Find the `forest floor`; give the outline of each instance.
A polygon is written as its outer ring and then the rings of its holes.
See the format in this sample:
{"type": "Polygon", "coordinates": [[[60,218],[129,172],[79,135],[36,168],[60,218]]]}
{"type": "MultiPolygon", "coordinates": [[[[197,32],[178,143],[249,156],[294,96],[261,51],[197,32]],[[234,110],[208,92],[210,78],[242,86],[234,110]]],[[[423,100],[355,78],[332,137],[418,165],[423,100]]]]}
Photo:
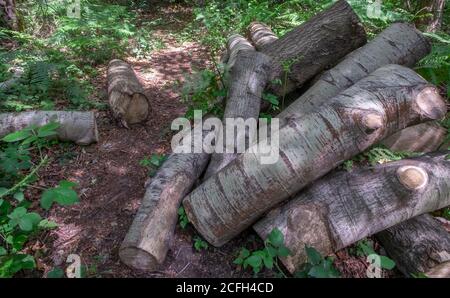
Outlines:
{"type": "MultiPolygon", "coordinates": [[[[181,100],[180,88],[175,82],[182,81],[185,74],[209,66],[211,58],[208,49],[195,42],[179,42],[174,37],[192,18],[190,10],[179,6],[167,6],[163,14],[170,22],[154,31],[164,43],[166,48],[154,52],[150,59],[125,59],[132,65],[145,88],[146,93],[151,102],[152,109],[149,120],[144,124],[135,126],[131,129],[121,128],[108,111],[98,111],[97,118],[99,133],[99,143],[84,147],[70,146],[70,153],[59,154],[58,161],[47,167],[40,177],[42,186],[54,185],[60,179],[67,179],[78,183],[79,187],[80,203],[70,207],[54,207],[47,216],[58,224],[58,229],[46,232],[33,246],[32,250],[49,252],[37,258],[38,268],[41,272],[47,272],[56,267],[65,268],[67,256],[71,254],[78,254],[86,267],[87,277],[252,277],[251,271],[242,269],[233,263],[241,248],[260,249],[264,245],[256,234],[250,230],[245,232],[239,237],[220,248],[209,247],[201,251],[196,251],[193,245],[194,239],[197,235],[194,229],[190,226],[183,230],[177,225],[174,239],[165,262],[157,272],[141,272],[129,268],[119,261],[118,250],[144,195],[146,181],[149,177],[147,168],[140,165],[138,161],[153,154],[170,154],[171,120],[184,115],[187,108],[181,100]]],[[[352,256],[346,251],[340,251],[335,257],[336,266],[344,277],[364,277],[368,265],[363,258],[352,256]]],[[[99,69],[100,76],[93,79],[93,83],[103,96],[100,100],[107,103],[106,88],[106,66],[99,69]]],[[[158,10],[144,14],[143,18],[153,19],[162,13],[158,10]]],[[[273,271],[265,270],[259,276],[274,276],[273,271]]]]}

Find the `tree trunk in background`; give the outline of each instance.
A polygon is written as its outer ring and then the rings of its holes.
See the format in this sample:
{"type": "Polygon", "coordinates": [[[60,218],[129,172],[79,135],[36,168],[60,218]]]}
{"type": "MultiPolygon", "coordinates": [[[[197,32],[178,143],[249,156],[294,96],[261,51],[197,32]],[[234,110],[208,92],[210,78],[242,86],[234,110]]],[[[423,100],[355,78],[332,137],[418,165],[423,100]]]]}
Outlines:
{"type": "Polygon", "coordinates": [[[183,202],[187,214],[190,221],[207,241],[216,246],[221,246],[249,226],[268,210],[289,197],[294,195],[306,185],[319,178],[346,160],[363,151],[374,144],[399,130],[422,121],[440,119],[445,115],[446,107],[436,88],[431,86],[412,70],[396,65],[390,65],[379,69],[343,92],[321,108],[299,118],[292,117],[287,125],[283,127],[275,137],[279,137],[279,159],[273,164],[262,164],[261,159],[268,156],[258,152],[258,144],[253,145],[248,151],[240,155],[224,169],[208,179],[191,193],[183,202]]]}
{"type": "MultiPolygon", "coordinates": [[[[223,134],[219,134],[218,137],[223,136],[223,153],[213,153],[208,167],[205,174],[205,179],[211,176],[224,167],[238,155],[238,142],[245,139],[245,149],[255,136],[249,135],[253,132],[249,129],[245,129],[245,136],[241,136],[241,131],[234,132],[234,128],[231,136],[228,135],[226,119],[236,119],[240,118],[246,121],[252,118],[257,123],[260,110],[261,100],[262,94],[268,81],[268,76],[270,69],[270,58],[263,54],[252,50],[239,50],[236,56],[234,65],[231,69],[230,79],[228,85],[228,94],[224,116],[223,134]],[[233,138],[234,142],[233,152],[226,152],[226,145],[225,138],[229,141],[233,138]]],[[[254,130],[256,133],[256,125],[254,130]]]]}
{"type": "Polygon", "coordinates": [[[248,29],[249,33],[249,37],[253,44],[254,44],[256,49],[259,50],[264,46],[269,44],[277,40],[278,40],[278,38],[266,24],[259,22],[253,22],[249,25],[248,29]]]}
{"type": "Polygon", "coordinates": [[[8,28],[12,30],[17,31],[19,30],[19,24],[16,12],[16,8],[15,1],[13,0],[0,0],[0,6],[2,17],[2,21],[8,28]]]}
{"type": "Polygon", "coordinates": [[[133,124],[145,121],[148,117],[150,106],[149,102],[139,81],[130,65],[123,61],[115,59],[109,63],[107,76],[108,80],[108,96],[111,109],[114,115],[124,126],[128,128],[130,124],[133,124]]]}
{"type": "Polygon", "coordinates": [[[343,57],[366,43],[366,35],[358,17],[346,1],[342,0],[336,3],[326,10],[320,13],[275,41],[261,47],[260,51],[265,54],[273,58],[271,75],[270,80],[270,88],[276,95],[283,95],[301,86],[306,82],[325,69],[333,66],[343,57]],[[275,82],[277,78],[282,81],[281,85],[275,82]],[[290,69],[286,73],[284,69],[290,69]]]}
{"type": "Polygon", "coordinates": [[[0,113],[0,138],[8,134],[22,129],[31,125],[42,126],[53,121],[59,123],[60,127],[56,130],[58,139],[65,141],[72,141],[80,145],[87,145],[98,141],[98,133],[94,112],[81,112],[59,111],[29,111],[31,112],[9,113],[0,113]]]}
{"type": "Polygon", "coordinates": [[[418,0],[418,6],[415,11],[421,15],[428,14],[427,16],[417,19],[419,20],[415,23],[419,26],[424,26],[424,31],[433,33],[441,29],[443,14],[446,0],[418,0]]]}
{"type": "Polygon", "coordinates": [[[434,219],[431,215],[425,214],[398,224],[377,234],[376,237],[381,243],[388,254],[395,262],[398,269],[406,276],[411,277],[412,274],[433,272],[434,277],[450,277],[450,234],[442,225],[438,220],[434,219]],[[435,268],[440,265],[439,270],[435,268]],[[448,263],[442,267],[443,263],[448,263]]]}
{"type": "Polygon", "coordinates": [[[422,33],[414,28],[414,26],[404,23],[395,23],[383,31],[367,44],[346,56],[338,65],[322,74],[317,82],[310,88],[299,98],[276,117],[280,118],[281,124],[292,115],[297,113],[301,113],[305,114],[326,102],[339,93],[382,66],[389,64],[398,64],[412,67],[430,52],[431,48],[430,44],[422,33]]]}
{"type": "Polygon", "coordinates": [[[428,122],[409,127],[402,130],[380,142],[391,150],[396,151],[421,152],[431,152],[437,150],[444,141],[447,134],[447,130],[440,126],[438,122],[428,122]]]}
{"type": "MultiPolygon", "coordinates": [[[[147,186],[146,191],[140,207],[126,236],[120,248],[119,253],[120,259],[126,264],[131,267],[142,270],[157,270],[158,266],[162,264],[167,254],[176,226],[178,215],[177,211],[180,205],[181,201],[192,188],[195,183],[204,170],[209,160],[210,154],[204,152],[200,153],[172,153],[158,171],[155,177],[151,178],[151,183],[147,186]]],[[[191,148],[195,148],[193,135],[189,134],[190,138],[183,140],[191,144],[191,148]]],[[[204,130],[201,142],[211,131],[204,130]]]]}
{"type": "Polygon", "coordinates": [[[264,240],[271,230],[276,227],[283,232],[286,245],[294,254],[282,260],[290,272],[296,271],[307,259],[304,249],[306,245],[316,248],[321,254],[326,255],[346,247],[368,236],[372,235],[418,215],[445,207],[450,204],[450,161],[445,159],[448,152],[433,155],[387,163],[374,167],[354,170],[350,172],[341,171],[328,175],[300,193],[298,197],[279,208],[272,210],[265,218],[254,225],[254,229],[264,240]]]}

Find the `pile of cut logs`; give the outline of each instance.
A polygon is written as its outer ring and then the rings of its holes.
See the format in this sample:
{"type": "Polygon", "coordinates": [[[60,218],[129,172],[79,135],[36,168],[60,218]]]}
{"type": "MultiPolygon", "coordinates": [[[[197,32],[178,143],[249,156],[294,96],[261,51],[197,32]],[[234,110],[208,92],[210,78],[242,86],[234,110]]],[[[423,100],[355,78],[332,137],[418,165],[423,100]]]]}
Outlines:
{"type": "MultiPolygon", "coordinates": [[[[401,272],[408,276],[421,271],[430,276],[450,276],[450,235],[440,221],[426,214],[450,205],[450,163],[447,151],[435,152],[442,146],[446,132],[437,122],[446,116],[446,105],[437,88],[427,82],[410,68],[431,51],[429,41],[414,26],[404,23],[395,23],[367,43],[366,34],[357,16],[346,1],[339,1],[279,39],[264,23],[251,23],[247,38],[233,34],[228,41],[226,54],[223,59],[229,70],[224,118],[257,119],[264,106],[261,100],[264,91],[288,98],[300,90],[304,93],[277,116],[280,122],[279,139],[279,160],[274,164],[260,164],[257,153],[249,149],[244,153],[209,153],[171,154],[148,185],[140,208],[121,246],[119,254],[122,261],[132,267],[144,270],[155,270],[164,262],[177,222],[177,211],[182,203],[189,220],[200,234],[212,245],[219,247],[251,226],[264,240],[274,227],[284,234],[285,244],[293,253],[281,261],[292,274],[306,261],[305,245],[312,246],[326,256],[374,234],[401,272]],[[336,168],[346,161],[379,142],[393,150],[429,152],[418,157],[345,171],[336,168]],[[288,72],[284,66],[287,62],[290,66],[288,72]]],[[[211,131],[203,130],[205,138],[211,131]]]]}

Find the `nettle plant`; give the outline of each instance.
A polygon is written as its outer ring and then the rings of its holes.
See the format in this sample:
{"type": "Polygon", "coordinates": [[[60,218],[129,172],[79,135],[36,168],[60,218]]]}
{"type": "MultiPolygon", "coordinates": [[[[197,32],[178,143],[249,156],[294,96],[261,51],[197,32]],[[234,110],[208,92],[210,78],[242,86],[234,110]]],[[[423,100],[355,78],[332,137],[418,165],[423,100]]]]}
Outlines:
{"type": "Polygon", "coordinates": [[[302,278],[336,278],[340,276],[339,271],[333,266],[334,259],[331,257],[323,257],[315,248],[305,245],[305,250],[307,257],[307,262],[302,265],[300,270],[295,273],[295,277],[302,278]]]}
{"type": "MultiPolygon", "coordinates": [[[[0,144],[0,277],[11,277],[23,269],[33,269],[37,266],[33,255],[24,252],[26,244],[44,230],[56,228],[57,224],[41,216],[36,210],[30,211],[31,202],[26,199],[26,190],[32,186],[38,179],[38,172],[47,165],[50,159],[45,152],[52,143],[48,138],[55,135],[59,124],[52,122],[41,127],[31,126],[3,137],[0,144]]],[[[42,190],[40,206],[47,211],[55,202],[64,207],[78,202],[78,196],[74,189],[75,183],[63,180],[56,187],[42,190]]]]}
{"type": "Polygon", "coordinates": [[[255,275],[256,276],[264,267],[268,269],[272,269],[275,267],[277,271],[276,275],[280,277],[286,277],[285,273],[283,272],[278,263],[278,257],[286,257],[291,254],[290,250],[284,245],[284,236],[278,228],[274,228],[267,237],[264,243],[264,249],[251,252],[247,248],[242,248],[238,256],[234,261],[234,264],[241,265],[244,269],[251,267],[255,275]]]}

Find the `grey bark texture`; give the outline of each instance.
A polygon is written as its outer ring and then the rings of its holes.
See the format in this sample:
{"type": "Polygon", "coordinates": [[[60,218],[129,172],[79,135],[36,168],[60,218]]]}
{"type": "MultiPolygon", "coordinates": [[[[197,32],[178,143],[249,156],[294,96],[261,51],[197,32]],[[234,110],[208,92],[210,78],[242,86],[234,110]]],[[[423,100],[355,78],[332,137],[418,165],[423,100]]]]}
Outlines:
{"type": "Polygon", "coordinates": [[[301,86],[306,82],[322,71],[333,66],[343,57],[366,43],[366,35],[358,17],[346,1],[341,0],[296,28],[289,32],[279,39],[261,47],[260,51],[273,59],[270,81],[273,82],[278,79],[283,81],[281,85],[278,83],[270,83],[270,89],[277,95],[283,95],[301,86]],[[283,70],[289,68],[288,73],[283,70]]]}
{"type": "Polygon", "coordinates": [[[225,57],[222,60],[222,62],[227,63],[227,69],[230,71],[233,67],[236,61],[238,54],[240,51],[249,50],[254,50],[254,48],[248,40],[244,37],[238,34],[233,34],[228,38],[227,43],[227,49],[225,57]]]}
{"type": "MultiPolygon", "coordinates": [[[[308,188],[302,191],[297,197],[281,207],[273,210],[262,220],[255,224],[254,228],[261,237],[265,238],[275,226],[283,232],[287,247],[292,251],[293,255],[281,260],[290,272],[296,271],[306,260],[304,248],[306,244],[315,248],[325,256],[373,234],[377,233],[418,215],[436,210],[450,205],[450,161],[445,158],[448,152],[387,163],[373,167],[354,170],[350,172],[342,171],[333,173],[315,182],[308,188]]],[[[417,242],[410,242],[403,245],[404,249],[417,242]]],[[[396,234],[409,238],[403,231],[396,234]]],[[[427,246],[424,242],[422,247],[427,246]]]]}
{"type": "Polygon", "coordinates": [[[15,31],[19,30],[19,23],[16,12],[16,8],[15,1],[13,0],[0,0],[0,5],[2,18],[2,22],[10,29],[15,31]]]}
{"type": "MultiPolygon", "coordinates": [[[[213,153],[209,164],[205,174],[206,179],[224,167],[238,155],[237,150],[239,140],[244,140],[238,135],[242,132],[233,132],[233,136],[227,136],[226,131],[226,119],[236,119],[240,118],[246,121],[253,118],[257,122],[260,111],[262,93],[268,81],[270,66],[270,59],[264,54],[251,50],[244,50],[240,49],[236,56],[234,65],[232,67],[228,87],[228,94],[224,116],[223,135],[229,140],[233,137],[234,141],[233,152],[226,152],[226,144],[224,140],[224,153],[213,153]]],[[[247,130],[244,135],[246,148],[253,136],[250,135],[251,131],[247,130]]]]}
{"type": "Polygon", "coordinates": [[[248,29],[249,35],[252,42],[257,50],[259,50],[264,46],[269,44],[277,40],[278,40],[278,38],[272,31],[269,26],[263,23],[259,22],[253,22],[249,25],[248,29]]]}
{"type": "Polygon", "coordinates": [[[428,122],[409,127],[402,130],[383,140],[381,143],[390,149],[394,151],[423,152],[431,152],[437,150],[443,143],[447,134],[447,130],[445,129],[436,122],[428,122]]]}
{"type": "Polygon", "coordinates": [[[111,109],[114,115],[124,126],[128,128],[130,124],[140,123],[147,119],[151,108],[149,101],[144,92],[143,88],[130,65],[121,60],[115,59],[109,62],[107,75],[108,81],[108,96],[111,109]]]}
{"type": "Polygon", "coordinates": [[[430,52],[431,48],[430,44],[423,34],[411,25],[404,23],[395,23],[390,26],[379,34],[369,43],[347,55],[340,63],[333,68],[323,73],[315,84],[304,93],[303,95],[290,105],[277,116],[282,123],[282,118],[288,118],[290,114],[301,112],[306,113],[326,102],[339,93],[382,66],[389,64],[397,64],[412,67],[430,52]]]}
{"type": "Polygon", "coordinates": [[[379,69],[343,92],[328,103],[308,114],[290,118],[275,137],[279,139],[279,158],[274,164],[262,164],[261,159],[266,155],[258,151],[259,144],[255,144],[246,152],[240,155],[226,167],[205,181],[185,198],[183,204],[190,221],[207,241],[216,246],[221,246],[256,221],[259,217],[279,203],[295,194],[308,184],[322,176],[343,162],[381,140],[399,130],[422,121],[440,119],[446,114],[446,106],[435,87],[431,86],[412,70],[398,65],[390,65],[379,69]]]}
{"type": "MultiPolygon", "coordinates": [[[[119,256],[122,262],[129,266],[137,269],[150,271],[155,270],[162,264],[166,256],[173,238],[178,216],[177,212],[182,199],[191,191],[192,187],[204,170],[209,160],[210,154],[204,152],[200,153],[172,153],[169,157],[163,164],[146,188],[145,194],[140,207],[121,245],[119,252],[119,256]]],[[[189,134],[190,138],[183,140],[189,142],[195,148],[193,134],[189,134]]],[[[210,131],[203,131],[204,138],[210,131]]]]}
{"type": "Polygon", "coordinates": [[[388,254],[396,263],[396,267],[406,276],[411,277],[412,274],[423,273],[432,273],[433,277],[450,277],[450,271],[449,264],[443,266],[444,263],[450,262],[450,233],[443,227],[441,223],[430,215],[424,214],[413,218],[398,224],[377,234],[376,237],[381,243],[388,254]]]}
{"type": "Polygon", "coordinates": [[[0,113],[0,138],[8,134],[22,129],[32,125],[42,126],[50,122],[58,122],[60,126],[57,130],[57,138],[64,141],[72,141],[80,145],[87,145],[98,141],[98,134],[95,116],[94,112],[82,112],[60,111],[28,111],[30,112],[10,113],[0,113]]]}

